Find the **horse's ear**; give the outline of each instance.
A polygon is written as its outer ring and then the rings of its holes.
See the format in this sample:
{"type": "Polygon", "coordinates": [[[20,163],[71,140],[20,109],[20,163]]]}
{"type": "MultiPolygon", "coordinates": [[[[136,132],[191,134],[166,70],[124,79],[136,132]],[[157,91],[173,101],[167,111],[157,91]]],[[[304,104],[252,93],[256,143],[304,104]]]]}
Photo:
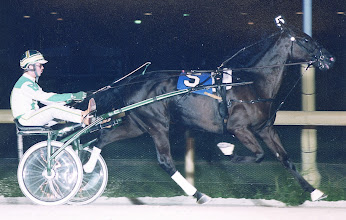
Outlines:
{"type": "Polygon", "coordinates": [[[276,17],[275,20],[276,25],[281,29],[282,29],[284,24],[285,24],[285,20],[284,20],[283,16],[280,15],[276,17]]]}

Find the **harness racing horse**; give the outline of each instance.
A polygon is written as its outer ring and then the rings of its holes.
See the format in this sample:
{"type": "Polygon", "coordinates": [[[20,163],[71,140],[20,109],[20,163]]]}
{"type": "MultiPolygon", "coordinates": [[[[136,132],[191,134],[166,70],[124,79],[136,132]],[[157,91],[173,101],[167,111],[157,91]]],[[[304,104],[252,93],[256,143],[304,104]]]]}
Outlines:
{"type": "MultiPolygon", "coordinates": [[[[107,144],[124,139],[132,138],[147,133],[152,137],[156,147],[158,163],[184,191],[187,195],[194,196],[200,204],[204,203],[210,200],[208,196],[200,192],[185,179],[176,168],[171,155],[169,139],[170,121],[178,121],[186,126],[220,134],[228,133],[234,135],[246,147],[253,152],[254,156],[238,156],[220,149],[234,162],[261,162],[264,156],[264,152],[255,136],[260,137],[282,164],[294,177],[305,191],[309,192],[313,201],[325,198],[324,193],[310,185],[297,171],[284,148],[276,131],[273,126],[276,112],[271,112],[273,102],[282,83],[284,70],[289,61],[306,62],[322,70],[328,70],[334,64],[334,59],[330,53],[310,37],[302,32],[294,30],[286,25],[282,21],[277,21],[280,31],[271,35],[267,38],[250,46],[233,58],[223,63],[222,67],[232,71],[240,78],[244,76],[252,76],[253,84],[233,87],[224,94],[227,105],[222,105],[223,102],[208,96],[192,93],[176,96],[134,109],[130,111],[121,125],[113,129],[102,129],[99,134],[99,140],[88,163],[84,165],[84,170],[93,171],[93,159],[107,144]],[[220,108],[226,108],[226,114],[220,114],[220,108]]],[[[123,105],[128,105],[163,94],[177,90],[177,83],[180,72],[164,71],[156,71],[128,80],[121,89],[114,88],[95,95],[98,105],[98,109],[102,109],[102,105],[111,105],[115,108],[119,99],[119,91],[122,95],[123,105]]]]}

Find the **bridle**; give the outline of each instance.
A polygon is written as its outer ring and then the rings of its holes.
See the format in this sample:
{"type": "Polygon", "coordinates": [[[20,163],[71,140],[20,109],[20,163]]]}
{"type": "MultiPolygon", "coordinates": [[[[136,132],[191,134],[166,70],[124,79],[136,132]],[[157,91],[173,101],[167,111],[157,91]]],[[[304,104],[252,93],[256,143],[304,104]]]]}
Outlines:
{"type": "MultiPolygon", "coordinates": [[[[317,66],[321,69],[325,68],[325,64],[323,62],[325,58],[325,57],[322,51],[322,46],[318,45],[312,50],[306,47],[302,42],[303,41],[308,42],[309,40],[308,38],[304,38],[291,35],[291,30],[292,28],[288,26],[285,22],[284,18],[280,15],[275,18],[275,22],[278,28],[280,28],[280,29],[282,33],[286,31],[288,34],[292,43],[291,46],[291,57],[293,53],[293,48],[294,42],[303,49],[304,49],[306,53],[310,55],[313,60],[311,62],[307,67],[308,69],[313,63],[317,62],[317,66]],[[314,52],[317,50],[317,53],[314,52]]],[[[335,61],[332,57],[330,61],[335,61]]]]}
{"type": "Polygon", "coordinates": [[[306,41],[306,42],[310,41],[306,38],[299,37],[295,37],[291,36],[292,45],[291,48],[291,53],[292,55],[293,47],[294,43],[295,43],[301,48],[305,50],[307,54],[309,54],[313,60],[312,60],[310,64],[308,64],[308,66],[309,68],[312,64],[317,62],[318,69],[319,68],[325,68],[325,64],[323,62],[325,58],[325,56],[323,53],[322,48],[321,46],[317,46],[313,49],[312,50],[306,47],[301,41],[306,41]]]}

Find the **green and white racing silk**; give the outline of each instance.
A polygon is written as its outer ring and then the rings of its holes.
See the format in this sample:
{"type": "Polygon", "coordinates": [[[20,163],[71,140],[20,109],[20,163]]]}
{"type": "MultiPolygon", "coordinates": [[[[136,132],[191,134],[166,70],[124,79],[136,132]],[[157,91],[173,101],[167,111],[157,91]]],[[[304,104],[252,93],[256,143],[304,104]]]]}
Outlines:
{"type": "Polygon", "coordinates": [[[44,92],[40,86],[35,82],[35,78],[31,77],[28,73],[24,73],[18,80],[14,86],[11,94],[10,101],[12,113],[14,118],[19,119],[23,115],[39,109],[38,102],[39,102],[45,105],[49,105],[53,103],[60,103],[63,105],[72,100],[72,93],[68,93],[60,94],[48,92],[44,92]]]}

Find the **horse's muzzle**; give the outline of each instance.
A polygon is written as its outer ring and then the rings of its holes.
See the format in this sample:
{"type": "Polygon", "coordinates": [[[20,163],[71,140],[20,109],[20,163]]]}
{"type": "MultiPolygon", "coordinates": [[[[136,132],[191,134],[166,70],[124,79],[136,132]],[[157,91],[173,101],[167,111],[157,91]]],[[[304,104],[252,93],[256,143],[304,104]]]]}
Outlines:
{"type": "Polygon", "coordinates": [[[317,58],[316,63],[316,67],[317,67],[321,70],[325,71],[331,69],[335,62],[335,57],[332,56],[328,51],[324,50],[322,53],[322,50],[320,54],[317,58]]]}

